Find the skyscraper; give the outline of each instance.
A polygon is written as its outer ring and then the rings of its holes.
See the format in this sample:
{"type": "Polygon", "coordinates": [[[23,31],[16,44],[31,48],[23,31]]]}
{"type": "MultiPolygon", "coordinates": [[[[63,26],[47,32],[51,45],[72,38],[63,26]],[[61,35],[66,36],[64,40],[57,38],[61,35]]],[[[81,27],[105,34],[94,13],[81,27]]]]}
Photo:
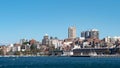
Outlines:
{"type": "Polygon", "coordinates": [[[92,29],[88,31],[85,31],[81,32],[81,37],[85,37],[86,39],[89,38],[95,39],[99,39],[99,31],[96,29],[92,29]]]}
{"type": "Polygon", "coordinates": [[[92,29],[90,32],[90,38],[97,39],[99,39],[99,31],[96,29],[92,29]]]}
{"type": "Polygon", "coordinates": [[[85,31],[81,32],[81,37],[84,37],[85,39],[85,32],[83,32],[85,31]]]}
{"type": "Polygon", "coordinates": [[[68,38],[72,39],[76,38],[76,27],[69,27],[68,30],[68,38]]]}
{"type": "Polygon", "coordinates": [[[85,31],[85,38],[90,38],[90,31],[85,31]]]}

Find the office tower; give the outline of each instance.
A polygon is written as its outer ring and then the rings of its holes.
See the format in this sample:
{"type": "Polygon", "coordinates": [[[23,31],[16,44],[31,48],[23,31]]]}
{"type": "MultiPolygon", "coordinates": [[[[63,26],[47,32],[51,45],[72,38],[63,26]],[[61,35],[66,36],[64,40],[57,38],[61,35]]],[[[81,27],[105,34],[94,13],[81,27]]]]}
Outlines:
{"type": "Polygon", "coordinates": [[[99,31],[96,29],[92,29],[90,32],[90,38],[97,39],[99,39],[99,31]]]}
{"type": "Polygon", "coordinates": [[[90,31],[85,31],[81,32],[81,37],[83,37],[87,39],[88,38],[90,38],[90,31]]]}
{"type": "Polygon", "coordinates": [[[85,37],[85,39],[91,38],[92,39],[99,39],[99,31],[96,29],[92,29],[90,30],[81,32],[81,37],[85,37]]]}
{"type": "Polygon", "coordinates": [[[68,30],[68,38],[72,39],[76,38],[76,27],[69,27],[68,30]]]}
{"type": "Polygon", "coordinates": [[[81,32],[81,37],[84,37],[85,39],[85,32],[83,32],[85,31],[81,32]]]}
{"type": "Polygon", "coordinates": [[[85,38],[90,38],[90,31],[85,31],[85,38]]]}

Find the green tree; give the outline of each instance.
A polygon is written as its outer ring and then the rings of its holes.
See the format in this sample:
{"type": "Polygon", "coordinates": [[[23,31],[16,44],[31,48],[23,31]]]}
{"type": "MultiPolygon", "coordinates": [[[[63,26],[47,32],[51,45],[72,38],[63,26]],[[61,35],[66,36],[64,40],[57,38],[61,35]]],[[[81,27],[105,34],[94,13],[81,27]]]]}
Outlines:
{"type": "Polygon", "coordinates": [[[2,49],[0,51],[0,55],[3,55],[4,53],[2,49]]]}
{"type": "Polygon", "coordinates": [[[30,46],[31,53],[35,55],[36,53],[37,55],[37,45],[33,44],[30,46]]]}
{"type": "Polygon", "coordinates": [[[21,44],[26,45],[30,43],[28,42],[25,42],[21,44]]]}

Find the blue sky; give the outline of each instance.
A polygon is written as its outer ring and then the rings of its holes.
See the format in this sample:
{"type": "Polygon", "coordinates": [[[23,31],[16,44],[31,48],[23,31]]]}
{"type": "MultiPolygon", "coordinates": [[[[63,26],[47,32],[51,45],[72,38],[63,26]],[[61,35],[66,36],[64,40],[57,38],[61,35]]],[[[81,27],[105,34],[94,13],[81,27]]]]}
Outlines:
{"type": "Polygon", "coordinates": [[[120,0],[0,0],[0,43],[11,43],[19,41],[19,39],[24,38],[30,39],[33,38],[37,40],[41,40],[42,38],[46,33],[50,35],[55,37],[56,36],[61,39],[66,38],[67,38],[67,31],[69,26],[76,26],[77,30],[77,35],[79,38],[81,30],[82,31],[87,30],[94,28],[98,29],[100,32],[100,38],[102,38],[108,36],[120,36],[120,29],[119,31],[120,23],[120,0]]]}

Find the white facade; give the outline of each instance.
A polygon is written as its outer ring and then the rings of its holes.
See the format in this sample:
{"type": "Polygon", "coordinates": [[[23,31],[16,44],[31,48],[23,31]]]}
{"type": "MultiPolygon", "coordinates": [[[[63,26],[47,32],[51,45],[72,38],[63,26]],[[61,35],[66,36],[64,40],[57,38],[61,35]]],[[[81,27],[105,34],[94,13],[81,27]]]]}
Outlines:
{"type": "Polygon", "coordinates": [[[85,37],[81,37],[78,39],[82,40],[85,40],[85,37]]]}
{"type": "Polygon", "coordinates": [[[62,41],[61,41],[57,39],[52,39],[51,42],[55,47],[56,48],[63,46],[62,45],[62,41]]]}
{"type": "Polygon", "coordinates": [[[105,42],[109,42],[107,43],[111,42],[111,38],[112,37],[108,36],[105,38],[105,42]]]}
{"type": "Polygon", "coordinates": [[[21,46],[15,46],[13,47],[12,48],[13,53],[14,52],[17,51],[21,51],[21,46]]]}
{"type": "Polygon", "coordinates": [[[120,37],[119,36],[115,36],[111,38],[111,42],[114,43],[118,40],[120,40],[120,37]]]}
{"type": "Polygon", "coordinates": [[[120,42],[120,36],[116,36],[112,37],[108,36],[105,38],[105,42],[111,43],[109,42],[115,43],[118,39],[120,42]]]}

